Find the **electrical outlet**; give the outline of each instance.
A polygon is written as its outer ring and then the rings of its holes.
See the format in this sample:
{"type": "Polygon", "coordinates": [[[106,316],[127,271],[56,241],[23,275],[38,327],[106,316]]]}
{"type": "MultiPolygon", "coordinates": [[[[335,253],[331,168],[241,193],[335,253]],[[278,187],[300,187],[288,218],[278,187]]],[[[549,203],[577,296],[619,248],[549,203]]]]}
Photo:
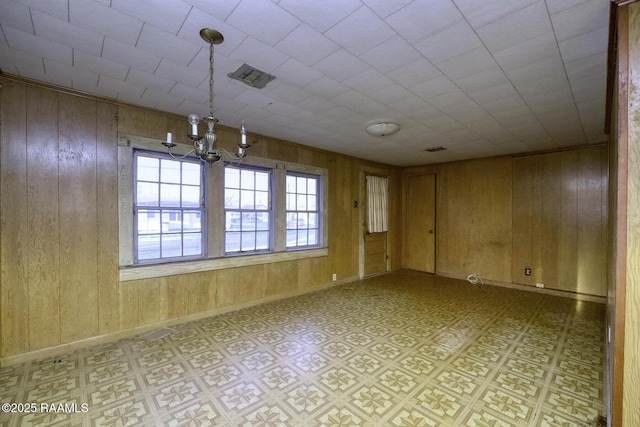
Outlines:
{"type": "Polygon", "coordinates": [[[335,281],[337,280],[337,275],[335,272],[332,276],[332,280],[335,281]]]}
{"type": "Polygon", "coordinates": [[[539,288],[544,288],[544,284],[542,283],[536,283],[536,287],[539,288]]]}
{"type": "Polygon", "coordinates": [[[532,272],[531,268],[525,268],[524,270],[524,274],[527,276],[531,276],[532,272]]]}

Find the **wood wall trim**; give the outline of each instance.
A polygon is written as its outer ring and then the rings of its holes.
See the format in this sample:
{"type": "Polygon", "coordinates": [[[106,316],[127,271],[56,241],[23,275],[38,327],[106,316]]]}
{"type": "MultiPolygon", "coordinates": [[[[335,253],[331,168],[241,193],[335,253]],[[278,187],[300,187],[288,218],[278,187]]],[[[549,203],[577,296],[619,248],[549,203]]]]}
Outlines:
{"type": "Polygon", "coordinates": [[[624,354],[625,304],[626,286],[627,238],[627,198],[628,176],[628,76],[629,56],[629,20],[628,7],[617,9],[617,64],[618,82],[617,145],[618,149],[617,170],[617,204],[615,212],[616,217],[615,256],[615,305],[614,309],[615,313],[613,363],[610,416],[611,414],[611,427],[621,426],[623,413],[624,354]]]}

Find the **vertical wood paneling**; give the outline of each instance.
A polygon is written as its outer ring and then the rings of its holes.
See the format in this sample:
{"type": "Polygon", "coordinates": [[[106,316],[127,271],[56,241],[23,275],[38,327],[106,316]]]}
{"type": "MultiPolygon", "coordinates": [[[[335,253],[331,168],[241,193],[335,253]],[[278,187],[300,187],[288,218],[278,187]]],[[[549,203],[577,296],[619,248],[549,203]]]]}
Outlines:
{"type": "Polygon", "coordinates": [[[513,159],[513,186],[512,195],[513,201],[512,234],[513,238],[512,243],[512,281],[515,283],[531,285],[535,285],[534,276],[527,276],[524,274],[525,268],[533,268],[533,225],[530,220],[533,216],[533,179],[534,165],[525,158],[520,157],[513,159]]]}
{"type": "Polygon", "coordinates": [[[552,279],[543,278],[544,283],[549,283],[552,288],[554,284],[560,290],[575,291],[575,285],[578,275],[578,253],[577,249],[578,241],[578,178],[580,171],[578,167],[578,151],[572,150],[557,154],[555,158],[560,157],[560,164],[558,165],[559,175],[555,182],[563,183],[560,187],[562,197],[560,202],[561,214],[555,216],[560,219],[558,246],[558,257],[555,263],[556,272],[552,279]]]}
{"type": "Polygon", "coordinates": [[[97,250],[97,204],[96,101],[60,94],[58,108],[60,158],[59,162],[60,178],[60,260],[62,267],[60,271],[60,302],[61,336],[62,343],[98,335],[97,250]]]}
{"type": "Polygon", "coordinates": [[[624,385],[623,420],[622,425],[629,426],[636,424],[640,418],[640,355],[638,351],[640,344],[640,70],[637,66],[640,61],[640,4],[634,3],[629,6],[629,75],[628,124],[628,153],[627,166],[628,170],[627,205],[626,281],[625,311],[624,332],[624,385]]]}
{"type": "Polygon", "coordinates": [[[61,298],[60,283],[60,238],[63,230],[60,229],[59,166],[58,125],[57,121],[58,95],[53,92],[29,86],[27,90],[27,118],[38,118],[27,122],[27,141],[38,146],[38,155],[27,157],[28,203],[29,240],[28,286],[29,292],[28,310],[30,337],[30,351],[58,344],[61,338],[60,305],[61,298]]]}
{"type": "Polygon", "coordinates": [[[1,346],[0,355],[20,354],[29,350],[29,296],[28,281],[29,231],[32,227],[28,221],[27,174],[27,152],[26,115],[27,105],[26,88],[23,84],[5,82],[1,89],[0,124],[1,122],[0,147],[0,263],[1,302],[0,317],[1,346]]]}
{"type": "Polygon", "coordinates": [[[117,139],[117,125],[116,114],[117,110],[115,105],[100,102],[97,106],[97,200],[97,251],[98,263],[97,267],[98,295],[98,333],[103,334],[118,330],[119,316],[118,273],[118,240],[113,237],[119,234],[117,195],[118,188],[117,139]]]}

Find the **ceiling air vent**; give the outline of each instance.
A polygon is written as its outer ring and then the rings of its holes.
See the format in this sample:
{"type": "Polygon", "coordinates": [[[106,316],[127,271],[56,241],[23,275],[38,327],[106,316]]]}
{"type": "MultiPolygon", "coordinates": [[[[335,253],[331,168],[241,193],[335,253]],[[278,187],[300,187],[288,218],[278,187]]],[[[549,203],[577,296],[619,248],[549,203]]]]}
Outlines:
{"type": "Polygon", "coordinates": [[[428,152],[435,152],[442,151],[446,150],[446,148],[442,146],[436,146],[438,147],[434,147],[426,148],[425,151],[428,152]]]}
{"type": "Polygon", "coordinates": [[[265,87],[267,83],[275,79],[275,76],[268,74],[245,63],[236,70],[236,71],[227,75],[230,79],[235,79],[252,87],[260,89],[265,87]]]}

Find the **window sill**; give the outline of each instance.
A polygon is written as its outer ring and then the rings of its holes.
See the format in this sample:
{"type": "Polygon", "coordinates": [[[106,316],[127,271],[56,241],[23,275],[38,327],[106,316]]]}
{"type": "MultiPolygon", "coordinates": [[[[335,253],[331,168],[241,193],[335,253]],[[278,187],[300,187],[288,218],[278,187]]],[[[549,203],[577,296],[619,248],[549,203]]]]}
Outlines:
{"type": "Polygon", "coordinates": [[[127,281],[184,274],[254,265],[295,260],[318,257],[328,256],[328,248],[319,248],[320,249],[290,251],[274,253],[238,256],[179,262],[138,266],[126,266],[120,267],[119,276],[119,281],[127,281]]]}

